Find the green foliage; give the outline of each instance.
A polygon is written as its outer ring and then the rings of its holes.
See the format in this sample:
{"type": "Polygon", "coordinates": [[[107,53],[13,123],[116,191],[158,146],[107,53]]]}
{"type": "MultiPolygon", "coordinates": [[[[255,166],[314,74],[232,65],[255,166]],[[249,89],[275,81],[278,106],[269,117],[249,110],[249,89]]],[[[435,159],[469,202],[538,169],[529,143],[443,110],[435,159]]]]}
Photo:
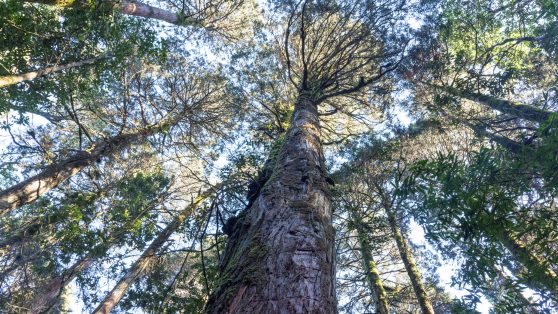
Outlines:
{"type": "Polygon", "coordinates": [[[12,109],[24,112],[34,112],[39,109],[48,112],[51,107],[73,106],[76,97],[80,99],[94,99],[105,93],[103,86],[117,77],[130,60],[134,59],[157,63],[165,56],[166,44],[157,37],[155,33],[141,22],[132,20],[95,7],[80,10],[57,8],[32,4],[21,1],[8,0],[0,2],[0,61],[0,76],[20,74],[40,70],[52,65],[63,65],[92,58],[100,58],[92,65],[88,65],[66,71],[62,74],[50,74],[45,77],[0,89],[0,113],[12,109]]]}
{"type": "MultiPolygon", "coordinates": [[[[552,243],[556,237],[554,230],[558,227],[555,210],[547,207],[547,200],[543,198],[536,199],[533,193],[545,193],[544,190],[533,192],[533,165],[539,164],[537,158],[533,158],[529,164],[524,164],[525,159],[516,160],[505,151],[484,148],[463,160],[454,155],[439,155],[432,161],[423,160],[416,163],[412,170],[412,176],[407,178],[405,187],[400,193],[414,196],[409,204],[413,216],[425,229],[427,238],[448,258],[463,257],[464,261],[456,282],[464,282],[481,291],[491,291],[490,281],[503,275],[496,268],[501,267],[517,271],[516,275],[520,283],[530,285],[528,277],[540,275],[538,266],[528,264],[510,248],[504,234],[519,234],[531,244],[526,248],[534,254],[548,257],[552,256],[552,243]],[[520,271],[521,267],[526,267],[529,274],[525,275],[520,271]],[[525,197],[532,198],[534,202],[524,202],[525,197]],[[511,260],[508,254],[512,254],[511,260]]],[[[494,300],[496,306],[502,311],[509,310],[519,306],[508,293],[494,300]]],[[[529,159],[542,152],[529,150],[529,159]]],[[[557,262],[553,257],[546,260],[550,266],[557,262]]],[[[509,289],[518,289],[512,284],[509,289]]]]}
{"type": "MultiPolygon", "coordinates": [[[[12,109],[20,116],[5,116],[1,137],[13,142],[1,152],[0,187],[10,187],[50,165],[101,145],[105,139],[176,118],[176,123],[156,127],[157,132],[122,145],[93,162],[35,202],[12,211],[0,221],[0,311],[13,312],[13,306],[23,306],[51,280],[84,256],[96,258],[94,265],[80,273],[77,284],[87,307],[103,298],[107,276],[111,284],[149,244],[172,217],[214,178],[228,183],[187,219],[163,246],[143,277],[128,291],[117,310],[133,312],[201,313],[212,289],[232,294],[230,281],[258,285],[263,271],[248,263],[269,253],[258,234],[251,235],[248,246],[229,258],[229,269],[223,265],[223,243],[236,244],[222,232],[227,221],[242,221],[270,177],[283,146],[297,96],[302,92],[319,100],[320,140],[330,163],[321,170],[330,187],[336,228],[338,291],[344,312],[371,312],[376,306],[363,271],[373,258],[394,311],[415,311],[417,302],[393,241],[385,211],[388,203],[400,221],[403,235],[413,221],[421,225],[434,248],[412,247],[436,310],[445,313],[476,313],[472,308],[486,296],[496,313],[520,313],[555,305],[551,290],[543,288],[547,269],[557,269],[558,220],[555,202],[558,191],[558,133],[556,116],[542,125],[507,113],[501,115],[474,99],[463,100],[463,92],[479,93],[550,111],[556,110],[556,85],[558,17],[554,0],[311,1],[303,5],[290,1],[263,4],[260,16],[231,22],[236,2],[148,2],[179,13],[176,25],[151,23],[152,19],[130,16],[114,10],[110,1],[34,1],[0,0],[0,76],[20,74],[99,57],[93,64],[70,69],[0,89],[0,115],[12,109]],[[458,301],[444,292],[434,273],[439,266],[438,252],[444,261],[457,260],[461,265],[453,284],[471,293],[458,301]],[[388,130],[394,122],[394,103],[415,120],[434,117],[436,124],[407,131],[388,130]],[[251,22],[254,38],[218,44],[198,34],[196,28],[234,38],[237,26],[251,22]],[[497,145],[485,146],[483,136],[497,135],[516,143],[521,148],[513,152],[497,145]],[[526,287],[532,288],[542,304],[528,305],[522,294],[526,287]],[[225,274],[245,257],[247,275],[225,274]],[[478,123],[487,133],[474,135],[459,128],[478,123]],[[26,113],[41,115],[50,122],[28,129],[34,118],[26,113]],[[424,25],[414,33],[407,26],[414,17],[424,25]],[[424,131],[428,140],[409,145],[424,131]],[[363,88],[358,86],[368,78],[373,80],[363,88]],[[340,170],[328,175],[327,168],[340,170]]],[[[308,189],[321,188],[310,181],[308,189]]]]}

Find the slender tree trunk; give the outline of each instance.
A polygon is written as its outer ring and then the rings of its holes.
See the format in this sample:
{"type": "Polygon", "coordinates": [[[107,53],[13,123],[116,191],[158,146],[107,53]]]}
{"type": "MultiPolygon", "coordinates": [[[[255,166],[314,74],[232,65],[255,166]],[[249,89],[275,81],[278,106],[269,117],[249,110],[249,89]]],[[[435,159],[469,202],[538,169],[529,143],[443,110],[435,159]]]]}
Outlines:
{"type": "Polygon", "coordinates": [[[455,88],[449,87],[433,86],[456,96],[476,102],[483,105],[506,114],[533,122],[544,123],[555,113],[541,109],[536,107],[515,102],[502,99],[488,95],[464,91],[461,91],[455,88]]]}
{"type": "Polygon", "coordinates": [[[0,76],[0,88],[16,84],[21,82],[28,81],[48,75],[54,73],[60,72],[66,70],[96,63],[98,61],[103,58],[96,57],[84,60],[73,62],[66,64],[48,67],[40,70],[28,72],[23,74],[15,75],[0,76]]]}
{"type": "Polygon", "coordinates": [[[465,122],[465,124],[469,127],[479,136],[483,136],[495,142],[505,148],[509,151],[516,154],[520,153],[522,149],[522,145],[512,140],[500,135],[494,134],[486,130],[486,127],[475,123],[465,122]]]}
{"type": "Polygon", "coordinates": [[[523,310],[528,314],[535,314],[540,312],[535,304],[530,300],[524,296],[521,290],[513,280],[503,271],[495,265],[493,268],[499,277],[497,278],[506,289],[506,296],[513,295],[520,305],[522,310],[523,310]]]}
{"type": "MultiPolygon", "coordinates": [[[[85,270],[98,260],[97,256],[100,256],[105,254],[113,244],[118,243],[127,232],[127,227],[131,226],[148,211],[145,211],[130,223],[122,230],[118,232],[109,234],[104,243],[94,249],[91,250],[90,253],[79,260],[71,267],[64,271],[62,275],[53,279],[47,284],[40,288],[39,293],[29,304],[28,308],[32,309],[32,313],[41,313],[50,312],[51,308],[56,305],[59,300],[62,293],[69,283],[85,270]]],[[[155,201],[154,204],[157,204],[161,202],[155,201]]]]}
{"type": "Polygon", "coordinates": [[[504,229],[502,229],[499,235],[501,243],[506,247],[515,260],[523,266],[525,270],[519,275],[526,279],[528,284],[532,286],[533,288],[546,290],[558,297],[558,275],[552,270],[537,256],[531,253],[527,247],[519,240],[517,239],[504,229]]]}
{"type": "Polygon", "coordinates": [[[363,264],[366,274],[367,283],[372,294],[376,305],[376,314],[389,314],[389,306],[387,300],[387,295],[385,290],[377,268],[377,265],[374,261],[371,255],[372,249],[366,233],[363,229],[362,223],[362,219],[358,213],[354,212],[352,215],[356,228],[363,264]]]}
{"type": "Polygon", "coordinates": [[[420,306],[422,313],[429,314],[435,314],[432,305],[422,281],[420,272],[417,267],[404,235],[398,227],[395,214],[388,204],[384,204],[391,230],[397,245],[399,252],[407,273],[411,281],[414,292],[420,306]]]}
{"type": "Polygon", "coordinates": [[[22,106],[18,106],[10,105],[8,109],[17,111],[21,113],[28,113],[40,116],[52,123],[54,124],[67,120],[72,120],[68,117],[56,115],[53,115],[47,112],[38,109],[28,108],[22,106]]]}
{"type": "Polygon", "coordinates": [[[43,313],[49,311],[57,302],[64,288],[84,270],[94,263],[97,259],[87,256],[75,262],[75,263],[61,275],[53,279],[41,289],[39,293],[29,304],[29,308],[31,309],[31,313],[43,313]]]}
{"type": "Polygon", "coordinates": [[[102,0],[95,1],[83,0],[23,0],[29,2],[39,3],[61,7],[88,8],[95,4],[102,6],[108,7],[123,14],[128,15],[159,20],[165,22],[181,26],[187,25],[198,24],[193,20],[188,18],[184,15],[149,5],[138,1],[124,1],[102,0]]]}
{"type": "Polygon", "coordinates": [[[324,158],[320,141],[320,129],[316,101],[302,92],[297,99],[291,122],[282,147],[279,152],[273,173],[251,206],[237,217],[224,254],[220,278],[206,306],[206,313],[336,313],[334,249],[334,232],[331,222],[330,193],[326,179],[324,158]]]}
{"type": "Polygon", "coordinates": [[[142,254],[134,263],[126,273],[93,312],[96,314],[104,313],[102,314],[110,313],[112,309],[116,306],[129,288],[137,279],[146,274],[149,267],[157,258],[156,254],[170,237],[203,201],[209,197],[218,187],[212,187],[202,193],[188,206],[177,215],[169,224],[153,241],[142,254]]]}
{"type": "Polygon", "coordinates": [[[76,174],[95,161],[103,157],[111,154],[139,139],[153,134],[174,123],[170,122],[144,128],[130,133],[126,133],[112,137],[108,139],[95,142],[88,151],[82,151],[64,160],[46,167],[42,172],[20,183],[0,192],[0,217],[12,210],[26,204],[32,203],[42,195],[48,192],[63,182],[76,174]]]}

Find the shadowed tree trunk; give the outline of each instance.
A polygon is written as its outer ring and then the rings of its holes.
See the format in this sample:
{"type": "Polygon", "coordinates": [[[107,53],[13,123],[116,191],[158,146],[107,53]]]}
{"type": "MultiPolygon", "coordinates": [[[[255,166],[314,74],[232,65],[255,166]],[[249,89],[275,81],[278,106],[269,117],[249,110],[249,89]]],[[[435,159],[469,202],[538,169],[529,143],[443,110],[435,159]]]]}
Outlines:
{"type": "Polygon", "coordinates": [[[48,75],[54,73],[60,72],[66,70],[96,63],[96,62],[104,58],[97,57],[84,60],[73,62],[66,64],[48,67],[40,70],[28,72],[23,74],[15,75],[0,76],[0,88],[16,84],[21,82],[28,81],[48,75]]]}
{"type": "Polygon", "coordinates": [[[516,261],[522,265],[524,269],[519,276],[525,278],[528,285],[540,289],[549,291],[556,297],[558,297],[558,275],[551,269],[537,256],[533,254],[529,250],[521,241],[517,239],[503,228],[499,233],[499,239],[516,261]]]}
{"type": "Polygon", "coordinates": [[[444,91],[455,96],[470,100],[486,106],[490,108],[512,116],[534,122],[545,123],[555,113],[541,109],[536,107],[515,102],[502,99],[488,95],[466,91],[461,91],[455,88],[449,87],[444,87],[433,85],[436,88],[444,91]]]}
{"type": "Polygon", "coordinates": [[[422,313],[429,314],[435,314],[432,305],[422,281],[421,274],[417,267],[404,235],[397,224],[396,217],[390,205],[384,202],[384,207],[388,216],[389,223],[392,233],[397,245],[399,252],[407,273],[411,281],[412,287],[421,309],[422,313]]]}
{"type": "Polygon", "coordinates": [[[522,144],[521,144],[503,136],[495,134],[485,129],[487,128],[477,123],[471,123],[466,121],[464,124],[471,128],[479,137],[485,137],[495,142],[505,148],[509,151],[516,154],[520,153],[522,149],[522,144]]]}
{"type": "Polygon", "coordinates": [[[326,179],[324,158],[320,141],[320,129],[316,101],[311,97],[301,92],[296,102],[291,122],[271,176],[251,206],[236,218],[221,265],[221,275],[206,307],[206,313],[336,313],[334,274],[334,231],[331,223],[330,192],[326,179]]]}
{"type": "Polygon", "coordinates": [[[194,24],[194,21],[181,14],[149,5],[138,1],[124,1],[102,0],[97,1],[81,0],[23,0],[29,2],[39,3],[61,7],[75,7],[88,8],[95,5],[99,5],[107,7],[126,15],[136,16],[146,18],[154,19],[181,26],[184,25],[194,24]]]}
{"type": "Polygon", "coordinates": [[[356,227],[357,235],[360,247],[360,251],[366,276],[367,283],[375,301],[376,314],[389,314],[389,306],[387,300],[387,295],[385,290],[377,268],[377,265],[374,261],[371,254],[372,249],[365,230],[363,230],[362,219],[358,213],[352,212],[352,217],[356,227]]]}
{"type": "Polygon", "coordinates": [[[131,285],[139,278],[145,275],[149,267],[157,258],[157,253],[168,239],[173,234],[201,203],[217,190],[219,186],[208,189],[195,198],[193,202],[178,214],[169,224],[152,242],[142,254],[134,263],[111,291],[92,313],[98,314],[103,313],[103,314],[110,313],[113,308],[117,305],[131,285]]]}
{"type": "Polygon", "coordinates": [[[504,285],[508,287],[506,291],[515,297],[515,298],[521,305],[521,310],[525,311],[525,313],[530,314],[535,314],[540,312],[534,302],[527,298],[521,291],[520,287],[516,284],[512,278],[506,274],[503,270],[495,266],[493,268],[497,275],[497,277],[495,280],[501,281],[504,285]]]}
{"type": "Polygon", "coordinates": [[[98,141],[93,144],[88,151],[81,151],[68,158],[54,164],[49,165],[41,172],[20,183],[0,192],[0,216],[23,205],[31,203],[63,182],[73,176],[92,163],[101,158],[109,155],[124,147],[128,146],[135,141],[142,138],[156,133],[167,127],[172,125],[176,121],[171,121],[143,128],[133,132],[121,134],[107,139],[98,141]]]}
{"type": "Polygon", "coordinates": [[[59,276],[53,279],[47,284],[41,288],[38,295],[29,303],[31,311],[31,313],[43,313],[49,311],[51,307],[55,305],[64,288],[84,270],[94,263],[97,259],[87,256],[76,262],[59,276]]]}

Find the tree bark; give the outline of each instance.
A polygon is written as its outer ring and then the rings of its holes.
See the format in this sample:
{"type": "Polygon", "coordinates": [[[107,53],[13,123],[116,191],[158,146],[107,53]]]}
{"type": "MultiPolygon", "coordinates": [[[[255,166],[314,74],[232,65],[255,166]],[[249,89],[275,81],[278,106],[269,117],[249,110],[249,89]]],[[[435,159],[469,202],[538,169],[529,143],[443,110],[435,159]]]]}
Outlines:
{"type": "Polygon", "coordinates": [[[531,253],[527,247],[522,242],[517,239],[506,230],[502,229],[499,233],[500,240],[517,262],[523,266],[524,270],[520,276],[526,279],[527,284],[536,289],[540,289],[548,291],[557,297],[558,297],[558,277],[556,273],[546,265],[544,263],[539,257],[531,253]]]}
{"type": "Polygon", "coordinates": [[[148,268],[157,258],[156,254],[168,239],[176,230],[193,212],[193,211],[219,187],[212,187],[196,197],[194,201],[177,215],[169,224],[152,242],[142,254],[134,263],[126,273],[93,312],[95,314],[105,313],[110,313],[113,308],[117,305],[131,285],[139,278],[147,273],[148,268]]]}
{"type": "Polygon", "coordinates": [[[206,313],[336,313],[334,249],[334,232],[331,222],[330,192],[325,173],[325,162],[320,141],[320,129],[316,100],[302,92],[297,99],[291,122],[271,176],[251,206],[238,216],[228,242],[221,265],[221,275],[206,306],[206,313]]]}
{"type": "Polygon", "coordinates": [[[421,274],[416,265],[415,261],[409,248],[406,240],[397,223],[395,214],[388,204],[384,204],[391,230],[397,245],[399,252],[407,273],[411,281],[412,286],[422,312],[426,314],[434,314],[434,310],[421,278],[421,274]]]}
{"type": "Polygon", "coordinates": [[[365,269],[367,282],[368,285],[376,305],[375,308],[377,314],[390,314],[389,307],[387,300],[387,295],[385,290],[377,268],[377,265],[374,261],[371,254],[372,250],[371,246],[362,225],[362,219],[358,213],[352,213],[354,223],[356,227],[357,235],[360,247],[360,252],[362,257],[364,269],[365,269]]]}
{"type": "Polygon", "coordinates": [[[15,75],[0,76],[0,88],[16,84],[21,82],[28,81],[48,75],[54,73],[60,72],[66,70],[83,66],[93,64],[102,59],[103,58],[98,57],[88,59],[74,62],[66,64],[48,67],[40,70],[28,72],[23,74],[15,75]]]}
{"type": "Polygon", "coordinates": [[[500,282],[506,289],[506,295],[513,295],[520,305],[520,309],[524,311],[527,314],[535,314],[541,312],[537,309],[537,305],[529,299],[524,296],[521,290],[513,280],[503,271],[495,265],[493,268],[497,275],[497,279],[495,280],[500,282]]]}
{"type": "Polygon", "coordinates": [[[143,137],[151,135],[174,123],[169,122],[147,127],[133,132],[121,134],[107,139],[98,141],[93,144],[88,151],[81,151],[66,159],[54,164],[48,166],[40,173],[20,183],[0,192],[0,217],[12,210],[26,204],[32,203],[42,195],[48,192],[95,161],[105,156],[110,155],[124,146],[128,146],[133,142],[143,137]]]}
{"type": "Polygon", "coordinates": [[[462,91],[452,87],[448,87],[434,86],[455,96],[470,100],[486,106],[490,108],[512,116],[534,122],[543,123],[547,122],[550,118],[552,114],[557,114],[550,111],[543,110],[536,107],[502,99],[488,95],[478,93],[462,91]]]}
{"type": "Polygon", "coordinates": [[[497,135],[487,131],[485,127],[477,123],[466,122],[464,123],[473,130],[478,136],[483,137],[483,136],[495,142],[505,148],[512,153],[517,154],[522,151],[522,146],[521,144],[503,136],[497,135]]]}
{"type": "MultiPolygon", "coordinates": [[[[123,14],[158,20],[180,26],[196,24],[196,21],[189,19],[185,16],[174,12],[156,7],[137,1],[122,1],[100,0],[96,2],[99,5],[108,7],[123,14]]],[[[88,8],[96,3],[92,1],[80,0],[23,0],[29,2],[39,3],[61,7],[88,8]]]]}
{"type": "Polygon", "coordinates": [[[75,262],[75,263],[61,275],[53,279],[40,290],[38,295],[29,303],[30,305],[31,313],[44,313],[49,311],[51,307],[55,305],[65,286],[78,276],[82,271],[86,269],[96,261],[96,259],[89,256],[87,256],[75,262]]]}

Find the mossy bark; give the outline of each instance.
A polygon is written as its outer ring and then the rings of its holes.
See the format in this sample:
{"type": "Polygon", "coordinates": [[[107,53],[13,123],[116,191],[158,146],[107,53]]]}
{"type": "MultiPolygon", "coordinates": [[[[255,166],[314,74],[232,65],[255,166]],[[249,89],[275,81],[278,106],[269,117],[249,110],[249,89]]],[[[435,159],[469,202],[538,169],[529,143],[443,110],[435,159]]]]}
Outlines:
{"type": "Polygon", "coordinates": [[[387,301],[387,295],[378,271],[377,266],[371,255],[372,249],[371,245],[362,224],[363,224],[361,216],[354,211],[351,215],[356,228],[358,241],[359,241],[359,247],[362,258],[363,266],[366,273],[366,280],[372,295],[375,302],[376,314],[389,314],[389,306],[387,301]]]}
{"type": "Polygon", "coordinates": [[[426,314],[435,314],[429,297],[422,281],[421,274],[416,265],[415,261],[409,248],[406,240],[397,223],[395,214],[388,204],[384,204],[392,233],[397,245],[399,252],[407,273],[411,281],[412,286],[422,312],[426,314]]]}
{"type": "Polygon", "coordinates": [[[507,249],[516,261],[522,265],[523,269],[518,275],[526,280],[526,284],[536,289],[540,289],[549,291],[556,297],[558,297],[558,275],[551,269],[536,255],[532,254],[525,244],[523,243],[506,230],[503,227],[498,233],[499,240],[507,249]]]}
{"type": "Polygon", "coordinates": [[[317,104],[311,96],[303,93],[297,99],[290,125],[278,154],[272,174],[251,206],[237,220],[225,250],[220,278],[206,306],[206,313],[336,313],[336,304],[334,278],[334,232],[331,222],[330,190],[326,181],[325,162],[320,141],[320,131],[317,104]]]}

